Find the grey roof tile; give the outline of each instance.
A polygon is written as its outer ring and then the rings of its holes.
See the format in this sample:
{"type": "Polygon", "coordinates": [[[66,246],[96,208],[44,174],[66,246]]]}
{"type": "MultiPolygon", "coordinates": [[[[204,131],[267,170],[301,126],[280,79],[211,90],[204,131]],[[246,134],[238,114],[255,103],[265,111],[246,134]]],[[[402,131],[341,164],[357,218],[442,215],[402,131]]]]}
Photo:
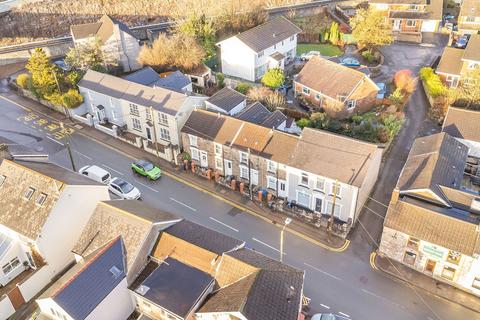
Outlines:
{"type": "Polygon", "coordinates": [[[228,112],[247,99],[244,95],[234,90],[227,87],[224,87],[209,98],[206,101],[227,112],[228,112]]]}

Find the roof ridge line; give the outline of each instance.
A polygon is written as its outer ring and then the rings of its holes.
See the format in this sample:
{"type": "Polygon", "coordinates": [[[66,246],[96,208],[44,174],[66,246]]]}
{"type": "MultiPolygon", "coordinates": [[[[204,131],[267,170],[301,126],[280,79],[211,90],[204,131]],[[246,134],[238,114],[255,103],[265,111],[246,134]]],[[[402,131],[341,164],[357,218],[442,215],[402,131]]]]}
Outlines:
{"type": "MultiPolygon", "coordinates": [[[[130,216],[138,219],[139,220],[147,222],[150,224],[153,224],[153,222],[145,218],[139,216],[127,211],[116,207],[106,202],[115,201],[126,201],[124,200],[108,200],[106,201],[100,201],[100,204],[102,204],[117,211],[122,214],[126,216],[130,216]]],[[[129,201],[128,199],[127,201],[129,201]]]]}
{"type": "MultiPolygon", "coordinates": [[[[20,167],[25,170],[41,176],[46,177],[61,184],[60,188],[57,188],[59,192],[61,188],[62,190],[63,185],[69,185],[62,181],[61,181],[49,176],[32,169],[25,166],[15,161],[7,159],[4,159],[5,162],[15,166],[18,167],[20,167]]],[[[63,169],[67,170],[66,168],[56,165],[57,166],[63,169]]],[[[48,162],[47,164],[53,164],[49,162],[48,162]]]]}

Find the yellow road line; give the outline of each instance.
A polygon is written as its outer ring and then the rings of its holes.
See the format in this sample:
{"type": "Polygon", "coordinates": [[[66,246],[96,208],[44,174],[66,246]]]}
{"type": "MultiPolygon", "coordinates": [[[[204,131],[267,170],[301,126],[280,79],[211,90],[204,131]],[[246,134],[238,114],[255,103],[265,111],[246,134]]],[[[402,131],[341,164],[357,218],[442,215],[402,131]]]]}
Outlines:
{"type": "Polygon", "coordinates": [[[371,267],[375,270],[379,270],[377,266],[375,264],[375,259],[377,254],[376,251],[373,251],[370,255],[370,263],[371,267]]]}

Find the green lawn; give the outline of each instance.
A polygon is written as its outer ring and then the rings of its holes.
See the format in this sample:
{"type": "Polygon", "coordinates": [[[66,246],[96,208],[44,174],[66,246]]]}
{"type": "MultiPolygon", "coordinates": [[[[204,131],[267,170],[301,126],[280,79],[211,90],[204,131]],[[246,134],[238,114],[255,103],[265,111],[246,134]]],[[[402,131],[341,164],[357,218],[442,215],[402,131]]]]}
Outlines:
{"type": "Polygon", "coordinates": [[[340,48],[336,46],[329,44],[297,44],[297,55],[301,55],[303,53],[311,51],[320,51],[321,54],[325,56],[336,56],[341,54],[342,52],[340,48]]]}

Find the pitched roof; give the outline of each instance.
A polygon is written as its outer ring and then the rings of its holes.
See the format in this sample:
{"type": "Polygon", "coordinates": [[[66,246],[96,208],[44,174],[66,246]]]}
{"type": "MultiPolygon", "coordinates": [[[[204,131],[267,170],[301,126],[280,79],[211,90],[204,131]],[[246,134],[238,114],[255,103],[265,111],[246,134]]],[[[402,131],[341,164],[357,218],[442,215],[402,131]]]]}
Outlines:
{"type": "Polygon", "coordinates": [[[167,258],[159,264],[137,288],[134,288],[135,292],[140,295],[145,299],[173,313],[182,318],[186,318],[200,301],[214,281],[212,276],[193,267],[185,264],[173,258],[167,258]]]}
{"type": "Polygon", "coordinates": [[[298,319],[303,288],[304,272],[279,262],[249,249],[240,249],[224,255],[216,276],[221,286],[210,296],[197,313],[234,312],[241,312],[248,320],[294,320],[298,319]]]}
{"type": "Polygon", "coordinates": [[[270,129],[224,115],[220,115],[203,110],[194,110],[181,131],[223,144],[228,144],[241,149],[250,148],[252,153],[256,153],[266,158],[312,173],[335,179],[356,186],[361,186],[374,155],[379,150],[376,145],[320,130],[305,128],[300,137],[270,129]]]}
{"type": "Polygon", "coordinates": [[[255,102],[247,107],[239,113],[235,115],[236,118],[253,123],[261,125],[272,113],[265,106],[259,102],[255,102]]]}
{"type": "Polygon", "coordinates": [[[56,165],[49,163],[38,163],[22,161],[13,161],[4,159],[0,165],[0,174],[6,177],[4,182],[0,188],[0,224],[1,224],[33,240],[37,239],[47,219],[58,200],[66,185],[82,185],[103,186],[103,185],[56,165]],[[36,200],[42,193],[46,195],[43,205],[37,205],[36,200]],[[34,192],[30,199],[26,199],[24,195],[29,188],[33,188],[34,192]]]}
{"type": "Polygon", "coordinates": [[[287,121],[287,117],[280,111],[279,110],[275,110],[268,118],[263,121],[262,125],[266,127],[273,128],[278,128],[279,126],[287,121]]]}
{"type": "Polygon", "coordinates": [[[428,136],[419,138],[415,140],[403,169],[398,180],[397,187],[401,193],[406,193],[414,195],[418,193],[422,197],[427,197],[429,200],[442,203],[448,203],[438,186],[458,188],[462,180],[467,157],[468,149],[465,145],[453,138],[447,134],[442,132],[428,136]]]}
{"type": "Polygon", "coordinates": [[[158,86],[173,90],[180,92],[187,86],[191,84],[191,80],[185,75],[181,72],[177,70],[178,71],[172,72],[162,77],[154,83],[154,86],[158,86]]]}
{"type": "Polygon", "coordinates": [[[477,0],[463,0],[460,11],[459,16],[467,16],[480,17],[480,2],[477,0]]]}
{"type": "Polygon", "coordinates": [[[103,300],[126,276],[124,249],[121,237],[117,237],[102,247],[74,266],[48,289],[39,299],[47,298],[51,298],[70,316],[74,319],[85,319],[103,300]]]}
{"type": "Polygon", "coordinates": [[[296,34],[300,33],[302,30],[286,18],[282,16],[280,16],[237,35],[236,37],[255,52],[259,52],[266,49],[283,40],[287,39],[296,34]]]}
{"type": "Polygon", "coordinates": [[[460,75],[463,65],[462,58],[465,51],[462,49],[451,47],[446,47],[442,55],[438,66],[435,72],[456,75],[460,75]]]}
{"type": "Polygon", "coordinates": [[[466,48],[464,52],[463,59],[466,60],[480,61],[480,35],[478,34],[472,34],[469,40],[466,48]]]}
{"type": "Polygon", "coordinates": [[[246,96],[228,87],[224,87],[209,98],[206,101],[223,110],[228,113],[229,112],[238,105],[247,100],[246,96]]]}
{"type": "Polygon", "coordinates": [[[141,69],[127,75],[122,78],[128,81],[147,86],[150,86],[154,83],[160,79],[160,75],[154,70],[151,67],[147,66],[141,69]]]}
{"type": "Polygon", "coordinates": [[[363,83],[373,91],[379,91],[378,87],[363,73],[353,69],[320,57],[312,57],[306,64],[295,79],[295,82],[321,93],[334,99],[338,99],[338,96],[349,96],[357,87],[363,83]],[[323,75],[320,77],[317,75],[323,75]]]}
{"type": "Polygon", "coordinates": [[[184,94],[171,90],[159,87],[153,88],[117,77],[107,74],[97,72],[89,69],[79,83],[78,86],[116,98],[123,99],[133,103],[147,107],[151,106],[157,110],[173,115],[177,113],[189,97],[184,94]]]}
{"type": "Polygon", "coordinates": [[[475,223],[446,214],[440,213],[438,208],[428,208],[423,205],[417,205],[414,201],[409,202],[400,200],[395,204],[391,203],[387,212],[384,225],[389,228],[400,231],[412,236],[443,247],[471,256],[476,253],[480,253],[480,235],[477,230],[478,226],[478,221],[475,223]]]}
{"type": "Polygon", "coordinates": [[[187,220],[183,220],[179,222],[163,231],[163,232],[174,236],[185,241],[216,254],[220,255],[224,253],[243,246],[244,242],[225,235],[216,231],[207,228],[187,220]]]}
{"type": "Polygon", "coordinates": [[[161,87],[179,92],[182,92],[183,88],[191,83],[190,79],[183,74],[183,73],[179,71],[164,73],[163,76],[159,74],[150,67],[147,66],[130,74],[122,78],[123,79],[143,85],[151,87],[161,87]]]}
{"type": "Polygon", "coordinates": [[[97,206],[89,221],[85,227],[80,238],[72,251],[81,256],[87,256],[101,247],[113,237],[122,236],[127,256],[127,270],[129,270],[142,247],[145,239],[150,232],[154,223],[159,222],[168,222],[179,221],[179,218],[169,213],[158,210],[135,200],[112,200],[100,202],[97,206]]]}
{"type": "Polygon", "coordinates": [[[97,22],[75,25],[71,25],[70,27],[72,35],[75,40],[93,37],[98,37],[103,44],[113,35],[114,31],[114,25],[118,25],[120,30],[128,33],[133,36],[134,36],[126,25],[119,21],[107,15],[103,15],[97,22]]]}
{"type": "Polygon", "coordinates": [[[480,142],[480,111],[470,110],[452,107],[450,106],[447,111],[443,125],[442,131],[447,133],[453,137],[478,142],[480,142]]]}

